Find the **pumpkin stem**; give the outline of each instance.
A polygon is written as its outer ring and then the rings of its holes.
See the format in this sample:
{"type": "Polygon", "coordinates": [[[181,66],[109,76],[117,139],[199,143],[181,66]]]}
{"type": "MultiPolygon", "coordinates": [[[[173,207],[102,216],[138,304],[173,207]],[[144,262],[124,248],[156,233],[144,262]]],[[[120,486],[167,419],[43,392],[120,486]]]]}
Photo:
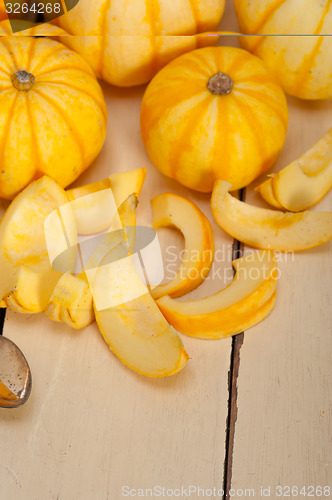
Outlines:
{"type": "Polygon", "coordinates": [[[208,83],[208,88],[212,94],[219,95],[226,95],[230,93],[233,87],[233,80],[226,74],[220,72],[215,75],[211,77],[208,83]]]}
{"type": "Polygon", "coordinates": [[[33,86],[35,82],[35,78],[34,75],[26,71],[22,70],[17,70],[12,76],[12,82],[14,86],[17,90],[24,91],[28,92],[33,86]]]}

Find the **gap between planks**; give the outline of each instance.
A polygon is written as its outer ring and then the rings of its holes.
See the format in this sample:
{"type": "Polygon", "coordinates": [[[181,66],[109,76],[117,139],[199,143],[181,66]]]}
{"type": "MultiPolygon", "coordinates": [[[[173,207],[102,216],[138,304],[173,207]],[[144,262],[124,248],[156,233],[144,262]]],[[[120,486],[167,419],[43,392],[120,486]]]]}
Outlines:
{"type": "MultiPolygon", "coordinates": [[[[230,491],[232,479],[233,452],[235,437],[235,427],[237,419],[238,408],[237,407],[237,397],[238,393],[237,384],[239,372],[240,360],[240,350],[244,340],[244,331],[232,337],[232,346],[230,360],[230,367],[228,375],[228,389],[229,393],[228,402],[228,411],[226,423],[225,454],[224,468],[223,487],[224,494],[222,500],[225,500],[229,498],[228,492],[230,491]]],[[[232,250],[232,261],[243,256],[243,245],[239,240],[234,240],[232,250]]],[[[244,202],[245,199],[245,189],[241,189],[239,192],[239,199],[244,202]]]]}

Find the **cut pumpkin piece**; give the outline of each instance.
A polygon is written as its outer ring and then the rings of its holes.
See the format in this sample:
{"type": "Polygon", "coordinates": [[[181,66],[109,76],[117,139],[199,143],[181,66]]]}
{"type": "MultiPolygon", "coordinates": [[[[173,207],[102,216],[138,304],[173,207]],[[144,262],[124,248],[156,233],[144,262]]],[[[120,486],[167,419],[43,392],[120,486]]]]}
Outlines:
{"type": "Polygon", "coordinates": [[[221,180],[215,182],[211,200],[211,206],[214,217],[219,226],[230,235],[240,241],[255,248],[288,251],[299,251],[315,247],[327,242],[332,238],[332,212],[314,212],[288,213],[256,207],[240,201],[229,194],[230,184],[221,180]]]}
{"type": "Polygon", "coordinates": [[[279,203],[274,194],[273,189],[272,182],[273,184],[273,176],[270,176],[268,179],[261,184],[256,187],[255,190],[260,193],[260,194],[265,201],[270,205],[278,209],[284,209],[284,207],[279,203]]]}
{"type": "Polygon", "coordinates": [[[277,174],[260,185],[256,189],[267,202],[274,206],[280,207],[293,212],[297,212],[302,211],[317,203],[329,190],[332,186],[332,127],[326,134],[305,153],[299,158],[283,169],[277,174]]]}
{"type": "Polygon", "coordinates": [[[24,313],[34,313],[43,311],[47,307],[47,302],[53,291],[56,285],[60,275],[50,267],[48,270],[42,270],[39,272],[32,270],[27,266],[21,266],[18,272],[16,283],[11,293],[6,296],[4,300],[9,308],[15,312],[24,313]]]}
{"type": "Polygon", "coordinates": [[[152,224],[155,229],[163,227],[175,227],[181,231],[185,240],[185,247],[181,264],[174,279],[165,284],[160,285],[154,288],[151,292],[152,297],[156,299],[164,295],[169,295],[172,297],[179,297],[191,291],[201,284],[210,271],[213,260],[214,250],[213,231],[210,223],[206,217],[194,203],[187,199],[178,195],[170,193],[165,193],[155,197],[151,202],[152,208],[152,224]]]}
{"type": "Polygon", "coordinates": [[[77,226],[78,235],[90,235],[102,233],[108,230],[111,226],[117,211],[117,207],[111,190],[109,188],[89,194],[75,200],[71,201],[71,208],[74,212],[77,226]]]}
{"type": "Polygon", "coordinates": [[[140,374],[152,377],[160,377],[172,375],[183,369],[189,358],[177,333],[167,322],[159,310],[146,287],[142,282],[131,260],[130,256],[117,260],[117,253],[122,254],[121,248],[115,247],[105,258],[96,272],[93,292],[96,320],[103,337],[115,355],[127,366],[140,374]]]}
{"type": "Polygon", "coordinates": [[[85,327],[94,321],[94,316],[91,291],[88,282],[84,276],[74,276],[66,272],[59,280],[56,285],[51,296],[45,311],[46,316],[53,321],[62,322],[73,328],[77,329],[85,327]]]}
{"type": "Polygon", "coordinates": [[[137,197],[140,194],[146,177],[146,167],[133,170],[112,174],[107,178],[97,182],[87,185],[67,190],[67,193],[70,200],[74,200],[105,189],[111,188],[117,206],[119,207],[132,193],[136,193],[137,197]]]}
{"type": "MultiPolygon", "coordinates": [[[[57,322],[64,322],[69,326],[76,329],[84,328],[93,322],[95,318],[93,306],[91,290],[84,270],[76,276],[66,273],[62,275],[55,287],[45,311],[46,316],[50,319],[57,322]]],[[[134,243],[134,231],[132,230],[136,224],[135,211],[138,203],[137,196],[132,194],[122,203],[118,210],[118,214],[123,228],[130,227],[131,230],[127,240],[129,250],[132,250],[134,243]]],[[[97,267],[105,255],[111,248],[113,236],[116,237],[120,235],[112,233],[106,233],[101,243],[88,261],[88,267],[97,267]]],[[[126,229],[124,237],[127,236],[126,229]]]]}
{"type": "MultiPolygon", "coordinates": [[[[2,219],[0,226],[0,268],[1,272],[0,291],[0,301],[16,311],[27,313],[36,313],[44,310],[48,302],[53,289],[60,277],[60,273],[52,269],[48,255],[44,230],[44,222],[47,216],[64,204],[68,203],[68,199],[64,190],[54,181],[48,177],[44,176],[31,184],[14,199],[2,219]]],[[[68,222],[68,227],[71,232],[70,236],[74,242],[77,234],[73,214],[68,222]]],[[[76,250],[67,254],[67,263],[70,269],[74,268],[76,250]]],[[[52,243],[54,252],[61,239],[61,233],[57,232],[52,243]]]]}
{"type": "Polygon", "coordinates": [[[202,299],[182,302],[175,300],[168,296],[158,299],[156,303],[167,320],[175,329],[187,335],[204,339],[218,339],[239,333],[253,326],[264,319],[270,312],[274,306],[276,295],[276,289],[277,269],[274,254],[268,251],[261,251],[233,261],[236,273],[232,283],[222,290],[211,296],[202,299]]]}

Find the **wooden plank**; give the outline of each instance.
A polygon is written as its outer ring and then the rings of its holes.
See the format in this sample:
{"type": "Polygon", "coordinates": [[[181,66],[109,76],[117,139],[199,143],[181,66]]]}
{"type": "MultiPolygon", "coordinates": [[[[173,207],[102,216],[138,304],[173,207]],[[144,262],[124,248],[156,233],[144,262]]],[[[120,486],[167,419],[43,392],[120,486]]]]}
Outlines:
{"type": "MultiPolygon", "coordinates": [[[[76,332],[63,325],[52,323],[42,315],[26,316],[8,312],[5,324],[4,334],[18,344],[29,361],[33,378],[32,396],[25,406],[15,411],[0,409],[0,498],[20,500],[45,498],[66,500],[96,498],[118,500],[121,496],[121,488],[126,485],[136,488],[146,488],[160,485],[171,488],[192,485],[222,488],[228,393],[227,383],[230,357],[231,340],[212,342],[182,337],[192,359],[183,372],[169,379],[153,380],[139,376],[122,365],[111,353],[94,324],[82,331],[76,332]]],[[[184,194],[195,201],[211,219],[209,196],[192,193],[162,176],[151,164],[141,142],[139,127],[139,112],[143,88],[123,90],[104,85],[109,111],[108,137],[104,150],[93,166],[77,181],[77,185],[101,179],[112,172],[148,166],[148,173],[138,210],[138,224],[150,223],[150,198],[165,190],[184,194]]],[[[221,232],[214,223],[216,235],[216,248],[222,250],[223,258],[215,265],[223,270],[226,264],[230,265],[232,240],[221,232]]],[[[192,298],[216,291],[222,284],[220,280],[211,278],[198,290],[191,293],[192,298]]],[[[163,248],[171,244],[181,248],[181,238],[166,229],[161,234],[163,248]]]]}
{"type": "MultiPolygon", "coordinates": [[[[319,248],[283,257],[279,265],[281,277],[278,287],[278,297],[275,309],[267,319],[244,335],[244,342],[240,352],[240,363],[238,383],[237,416],[231,485],[234,490],[254,489],[256,497],[260,497],[260,486],[271,487],[270,498],[279,498],[275,488],[279,485],[285,487],[320,486],[331,485],[332,473],[332,432],[331,398],[332,382],[331,290],[332,276],[331,262],[332,246],[331,242],[319,248]]],[[[290,123],[285,147],[275,167],[277,171],[299,156],[326,132],[331,125],[332,102],[305,102],[289,97],[290,113],[290,123]]],[[[332,210],[332,192],[311,210],[332,210]]],[[[246,192],[246,201],[256,205],[267,206],[251,188],[246,192]]],[[[319,498],[319,492],[314,491],[312,497],[319,498]]]]}

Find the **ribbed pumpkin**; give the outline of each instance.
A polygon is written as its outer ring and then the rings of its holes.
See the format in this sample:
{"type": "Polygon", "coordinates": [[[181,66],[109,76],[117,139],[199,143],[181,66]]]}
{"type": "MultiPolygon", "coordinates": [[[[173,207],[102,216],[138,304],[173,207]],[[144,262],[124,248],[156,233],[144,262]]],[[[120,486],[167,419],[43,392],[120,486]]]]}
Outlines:
{"type": "Polygon", "coordinates": [[[286,98],[278,82],[265,68],[261,60],[243,49],[228,47],[210,47],[196,50],[173,61],[160,71],[150,83],[143,98],[141,113],[141,126],[142,138],[152,162],[166,175],[175,179],[183,185],[201,192],[211,192],[215,180],[220,179],[230,182],[233,190],[247,185],[272,165],[278,156],[283,146],[287,129],[288,115],[286,98]]]}
{"type": "MultiPolygon", "coordinates": [[[[78,55],[59,42],[45,38],[38,38],[22,36],[1,36],[10,32],[9,21],[3,21],[0,25],[0,197],[11,199],[33,180],[45,174],[53,178],[63,187],[74,181],[91,163],[100,151],[104,141],[106,132],[107,110],[101,89],[89,65],[78,55]]],[[[51,31],[58,30],[53,27],[51,31]]]]}
{"type": "Polygon", "coordinates": [[[99,77],[115,85],[127,87],[147,82],[166,64],[179,55],[204,45],[214,45],[217,41],[217,37],[203,37],[187,36],[215,29],[223,14],[225,0],[93,0],[80,0],[77,6],[55,21],[69,33],[76,36],[64,37],[63,42],[84,56],[99,77]]]}
{"type": "Polygon", "coordinates": [[[331,70],[332,52],[332,40],[330,36],[323,37],[318,35],[332,34],[332,0],[326,0],[272,0],[234,0],[235,6],[241,32],[252,35],[257,34],[271,35],[275,34],[304,35],[316,35],[316,36],[278,36],[240,37],[241,44],[246,48],[263,59],[266,64],[279,79],[287,93],[305,99],[324,99],[332,97],[332,74],[331,70]]]}

